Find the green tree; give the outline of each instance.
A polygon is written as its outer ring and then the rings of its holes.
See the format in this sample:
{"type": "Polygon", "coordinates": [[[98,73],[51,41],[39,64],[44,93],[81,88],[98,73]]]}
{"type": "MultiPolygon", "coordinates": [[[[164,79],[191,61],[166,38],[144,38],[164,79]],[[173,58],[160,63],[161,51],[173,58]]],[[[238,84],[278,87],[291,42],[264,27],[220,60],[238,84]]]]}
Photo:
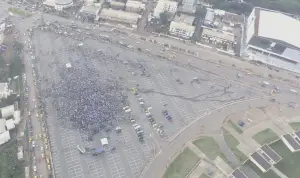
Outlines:
{"type": "Polygon", "coordinates": [[[168,24],[169,20],[168,21],[169,17],[169,16],[167,12],[163,12],[161,13],[160,14],[160,22],[163,26],[164,25],[168,24]]]}

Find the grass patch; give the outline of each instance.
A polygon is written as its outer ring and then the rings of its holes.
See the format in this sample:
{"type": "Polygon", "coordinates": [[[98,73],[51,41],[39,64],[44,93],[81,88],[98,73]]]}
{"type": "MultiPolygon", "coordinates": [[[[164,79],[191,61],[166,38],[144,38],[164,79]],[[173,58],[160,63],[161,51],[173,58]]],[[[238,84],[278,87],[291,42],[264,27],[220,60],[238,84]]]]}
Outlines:
{"type": "Polygon", "coordinates": [[[185,148],[183,152],[173,161],[167,169],[163,176],[163,178],[182,178],[186,176],[197,163],[200,159],[193,151],[188,148],[185,148]]]}
{"type": "Polygon", "coordinates": [[[264,130],[260,132],[259,132],[252,137],[255,141],[261,145],[262,145],[266,144],[271,143],[278,139],[278,135],[273,131],[269,128],[268,128],[264,130]]]}
{"type": "Polygon", "coordinates": [[[282,160],[274,166],[278,169],[283,173],[290,178],[299,178],[300,172],[299,166],[300,164],[300,153],[298,152],[292,153],[285,145],[282,141],[283,140],[280,140],[276,142],[271,144],[270,147],[276,151],[282,158],[282,160]]]}
{"type": "Polygon", "coordinates": [[[221,155],[222,154],[220,150],[220,148],[216,141],[211,137],[206,136],[202,136],[197,140],[192,143],[197,146],[209,159],[214,160],[216,159],[216,157],[221,155]]]}
{"type": "Polygon", "coordinates": [[[202,174],[201,174],[199,178],[211,178],[209,176],[204,173],[202,174]]]}
{"type": "Polygon", "coordinates": [[[240,134],[244,132],[243,131],[240,127],[241,126],[239,126],[232,121],[233,120],[228,120],[228,122],[234,130],[240,134]]]}
{"type": "Polygon", "coordinates": [[[239,145],[239,141],[227,131],[224,128],[224,140],[226,141],[227,145],[231,150],[232,152],[237,158],[238,159],[242,162],[246,161],[247,159],[247,157],[239,150],[238,150],[237,146],[239,145]]]}
{"type": "Polygon", "coordinates": [[[293,122],[288,124],[291,126],[295,131],[296,131],[300,130],[300,122],[293,122]]]}
{"type": "Polygon", "coordinates": [[[25,176],[24,173],[24,167],[23,162],[19,161],[17,158],[17,145],[16,141],[12,141],[5,144],[0,147],[2,149],[0,155],[0,178],[22,178],[25,176]]]}
{"type": "Polygon", "coordinates": [[[26,17],[30,17],[32,14],[29,13],[22,10],[18,8],[15,8],[11,7],[7,9],[9,10],[8,11],[13,13],[16,14],[21,15],[26,17]]]}
{"type": "Polygon", "coordinates": [[[247,160],[244,164],[244,165],[249,167],[261,178],[280,178],[280,176],[278,176],[275,172],[270,169],[268,172],[264,173],[253,163],[249,160],[247,160]]]}

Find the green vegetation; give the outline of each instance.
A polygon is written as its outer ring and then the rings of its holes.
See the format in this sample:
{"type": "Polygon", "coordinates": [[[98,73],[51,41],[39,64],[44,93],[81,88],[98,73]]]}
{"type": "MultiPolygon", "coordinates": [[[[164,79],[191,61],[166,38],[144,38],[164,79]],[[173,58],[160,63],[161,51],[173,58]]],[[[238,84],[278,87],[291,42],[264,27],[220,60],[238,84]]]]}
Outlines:
{"type": "Polygon", "coordinates": [[[167,169],[163,176],[163,178],[184,178],[192,169],[199,161],[200,159],[193,151],[188,148],[185,148],[183,152],[173,161],[167,169]]]}
{"type": "Polygon", "coordinates": [[[249,160],[247,160],[244,164],[244,165],[249,167],[254,171],[255,171],[260,178],[280,178],[280,176],[278,176],[275,172],[270,169],[268,172],[264,173],[253,163],[249,160]]]}
{"type": "Polygon", "coordinates": [[[202,174],[201,174],[199,178],[211,178],[209,176],[204,173],[202,174]]]}
{"type": "Polygon", "coordinates": [[[235,131],[240,134],[244,132],[243,131],[240,127],[241,126],[239,126],[232,121],[233,120],[228,120],[228,122],[235,131]]]}
{"type": "Polygon", "coordinates": [[[258,143],[261,145],[268,144],[273,142],[278,139],[278,135],[273,131],[269,128],[268,128],[264,130],[260,132],[259,132],[253,136],[253,139],[258,143]]]}
{"type": "Polygon", "coordinates": [[[10,7],[9,9],[8,7],[8,11],[13,13],[27,17],[31,16],[32,14],[29,13],[22,10],[22,9],[10,7]]]}
{"type": "Polygon", "coordinates": [[[300,130],[300,122],[291,122],[293,123],[289,123],[292,128],[296,131],[300,130]]]}
{"type": "Polygon", "coordinates": [[[23,162],[20,162],[17,158],[17,145],[16,141],[12,141],[7,143],[6,144],[1,146],[0,149],[2,148],[0,155],[0,178],[23,178],[24,176],[24,167],[23,162]]]}
{"type": "Polygon", "coordinates": [[[247,159],[247,157],[239,150],[238,150],[237,146],[239,145],[239,141],[227,131],[224,128],[224,138],[228,146],[231,150],[234,155],[242,162],[246,161],[247,159]]]}
{"type": "Polygon", "coordinates": [[[275,166],[275,167],[288,177],[291,178],[299,178],[300,172],[299,166],[300,164],[300,153],[298,152],[292,153],[285,145],[282,141],[283,140],[280,140],[276,142],[271,144],[270,147],[279,154],[282,158],[282,160],[278,162],[275,166]]]}
{"type": "Polygon", "coordinates": [[[22,73],[24,66],[21,59],[19,55],[15,53],[12,58],[11,61],[10,66],[9,64],[10,70],[10,77],[12,78],[16,76],[21,76],[22,74],[22,73]]]}
{"type": "Polygon", "coordinates": [[[217,156],[221,156],[222,155],[222,151],[221,153],[219,146],[215,140],[211,137],[206,136],[202,136],[197,140],[192,143],[197,146],[209,159],[214,160],[215,160],[217,156]]]}

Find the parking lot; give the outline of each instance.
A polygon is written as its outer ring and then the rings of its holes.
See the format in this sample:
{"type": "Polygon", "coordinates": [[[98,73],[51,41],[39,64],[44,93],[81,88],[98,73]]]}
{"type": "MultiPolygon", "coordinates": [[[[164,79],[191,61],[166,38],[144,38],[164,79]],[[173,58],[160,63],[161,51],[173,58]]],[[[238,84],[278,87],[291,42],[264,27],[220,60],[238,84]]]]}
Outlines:
{"type": "Polygon", "coordinates": [[[182,127],[213,110],[231,103],[260,96],[249,88],[238,86],[209,74],[195,70],[188,66],[182,66],[172,62],[157,60],[145,55],[107,44],[90,39],[79,41],[49,32],[35,30],[33,38],[35,52],[37,72],[41,79],[39,89],[42,94],[49,93],[42,98],[48,115],[47,119],[50,135],[50,140],[56,177],[68,177],[72,178],[81,177],[107,177],[117,178],[138,177],[146,163],[158,150],[157,139],[160,134],[159,129],[163,131],[160,139],[166,139],[172,136],[182,127]],[[62,72],[67,75],[68,71],[66,66],[69,62],[75,70],[97,71],[99,74],[91,73],[91,75],[97,75],[97,82],[104,83],[118,83],[123,92],[127,94],[126,103],[132,112],[119,114],[117,118],[111,118],[112,125],[122,127],[122,132],[118,134],[113,131],[106,131],[102,130],[98,133],[93,135],[93,139],[89,141],[89,133],[74,127],[71,119],[63,118],[61,113],[64,105],[60,108],[54,108],[53,103],[57,100],[62,100],[62,96],[58,97],[50,94],[59,90],[58,85],[63,85],[62,72]],[[77,148],[77,144],[89,148],[102,148],[100,138],[108,138],[109,144],[104,147],[105,153],[95,157],[90,155],[81,155],[77,148]],[[144,133],[144,141],[140,142],[135,130],[128,118],[134,119],[136,124],[140,125],[144,133]],[[145,108],[149,108],[152,116],[156,123],[155,129],[149,122],[145,114],[145,108]],[[136,93],[132,92],[133,87],[137,89],[136,93]],[[139,99],[144,101],[143,107],[139,99]],[[163,115],[163,111],[167,111],[167,115],[163,115]],[[110,151],[115,147],[116,151],[110,151]]]}

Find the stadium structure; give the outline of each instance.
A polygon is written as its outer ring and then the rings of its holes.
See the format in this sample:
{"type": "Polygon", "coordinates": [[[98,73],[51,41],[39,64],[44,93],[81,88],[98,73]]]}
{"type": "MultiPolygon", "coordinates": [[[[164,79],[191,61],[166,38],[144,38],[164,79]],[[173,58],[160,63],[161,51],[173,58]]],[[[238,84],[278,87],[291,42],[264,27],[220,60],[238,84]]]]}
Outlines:
{"type": "Polygon", "coordinates": [[[255,56],[266,57],[264,62],[269,63],[278,67],[285,68],[289,70],[295,70],[300,71],[300,66],[296,65],[300,62],[300,21],[293,15],[271,10],[258,7],[255,7],[249,16],[245,23],[244,40],[245,45],[248,52],[251,51],[255,56]]]}

